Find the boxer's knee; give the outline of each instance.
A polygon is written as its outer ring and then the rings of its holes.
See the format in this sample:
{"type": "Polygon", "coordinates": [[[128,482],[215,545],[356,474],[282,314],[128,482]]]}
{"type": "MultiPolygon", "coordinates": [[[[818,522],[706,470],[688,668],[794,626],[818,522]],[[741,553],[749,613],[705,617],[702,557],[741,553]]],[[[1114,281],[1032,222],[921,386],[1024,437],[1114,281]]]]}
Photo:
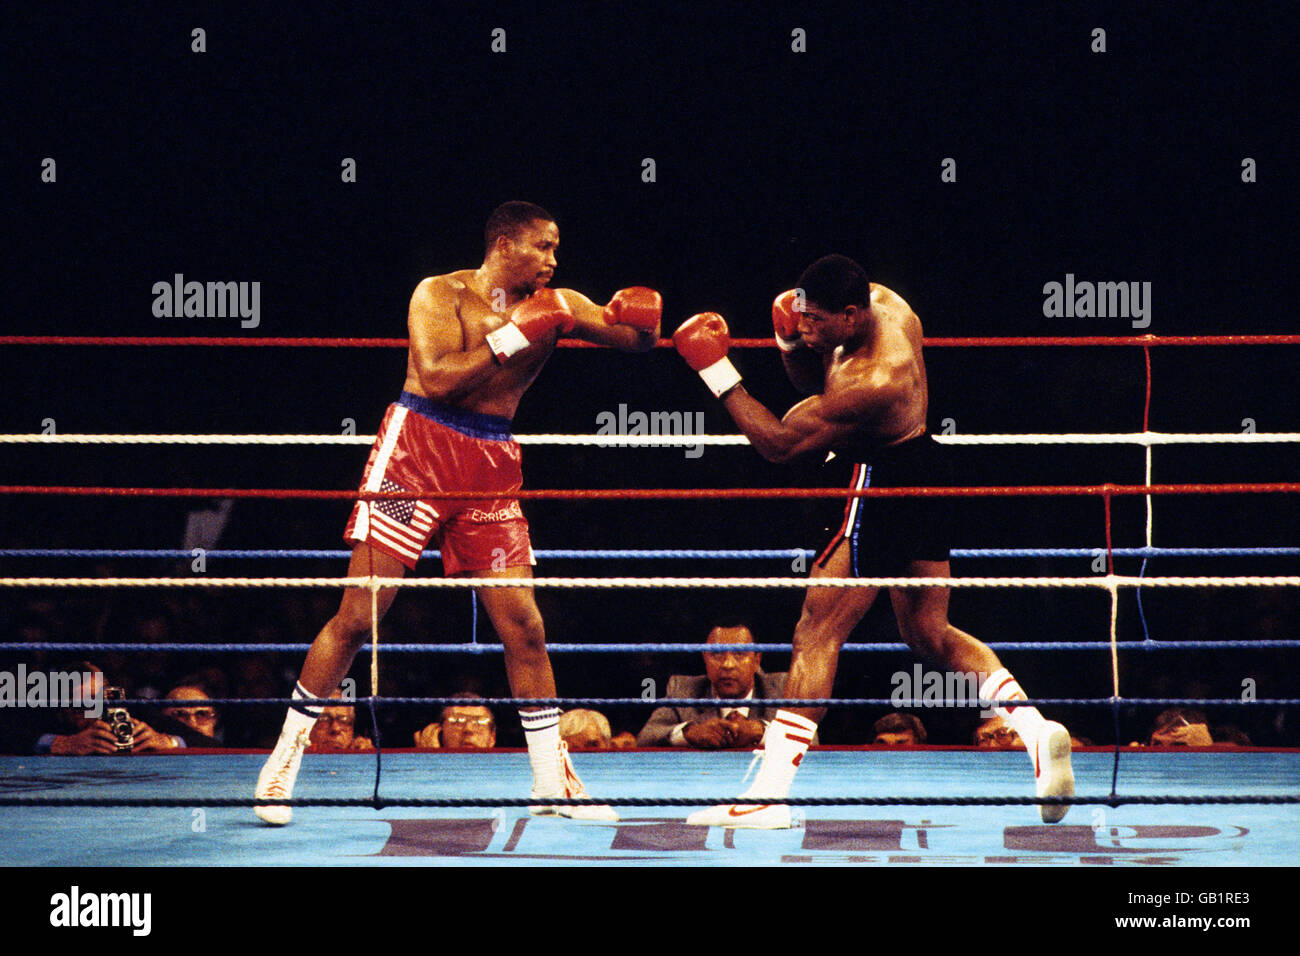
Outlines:
{"type": "Polygon", "coordinates": [[[327,629],[336,640],[357,647],[366,642],[372,630],[373,618],[371,605],[368,592],[363,598],[354,596],[350,593],[344,597],[338,610],[329,623],[327,629]]]}
{"type": "Polygon", "coordinates": [[[932,614],[913,614],[899,619],[899,630],[904,641],[916,652],[932,659],[942,660],[947,657],[955,630],[944,615],[932,614]]]}
{"type": "Polygon", "coordinates": [[[836,613],[836,603],[831,589],[820,588],[816,589],[810,588],[806,595],[796,629],[796,633],[801,632],[811,636],[827,630],[836,613]]]}
{"type": "Polygon", "coordinates": [[[514,655],[534,655],[545,654],[545,630],[540,612],[534,602],[521,602],[510,604],[499,613],[493,616],[493,622],[508,652],[514,655]]]}
{"type": "Polygon", "coordinates": [[[834,616],[814,607],[806,605],[795,630],[792,643],[792,650],[802,657],[835,658],[845,638],[835,626],[834,616]]]}

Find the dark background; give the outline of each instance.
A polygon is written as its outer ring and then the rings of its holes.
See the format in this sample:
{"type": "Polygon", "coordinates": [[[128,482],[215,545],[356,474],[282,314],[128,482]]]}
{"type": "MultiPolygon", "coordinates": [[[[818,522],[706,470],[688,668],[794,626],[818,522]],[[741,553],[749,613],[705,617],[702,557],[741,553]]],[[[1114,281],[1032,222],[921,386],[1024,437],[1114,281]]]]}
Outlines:
{"type": "MultiPolygon", "coordinates": [[[[479,264],[485,216],[507,198],[536,201],[557,216],[562,238],[556,281],[604,302],[618,287],[645,283],[664,293],[666,332],[698,310],[724,313],[736,337],[770,336],[769,303],[816,256],[842,251],[911,302],[929,336],[1135,334],[1129,319],[1044,318],[1043,284],[1064,279],[1152,282],[1154,335],[1294,332],[1295,14],[1290,4],[928,5],[574,4],[546,12],[420,3],[369,10],[286,7],[244,15],[214,4],[147,13],[63,4],[27,5],[11,19],[11,78],[6,98],[6,334],[403,337],[409,292],[423,276],[479,264]],[[151,287],[179,272],[187,279],[262,282],[262,323],[253,331],[230,319],[155,319],[151,287]],[[189,52],[193,27],[207,30],[207,53],[189,52]],[[508,53],[489,52],[493,28],[506,29],[508,53]],[[1107,53],[1090,53],[1092,28],[1107,30],[1107,53]],[[40,161],[57,160],[58,183],[40,182],[40,161]],[[1259,182],[1241,182],[1242,158],[1256,159],[1259,182]],[[357,160],[357,183],[339,181],[344,157],[357,160]],[[807,30],[807,53],[790,52],[793,28],[807,30]],[[956,159],[957,182],[940,182],[943,158],[956,159]],[[656,160],[657,182],[640,179],[645,157],[656,160]]],[[[51,417],[60,432],[339,432],[344,418],[371,434],[401,385],[405,356],[394,349],[2,348],[0,431],[34,433],[51,417]]],[[[928,349],[931,428],[952,417],[959,433],[1142,430],[1144,357],[1137,348],[928,349]]],[[[336,593],[3,592],[0,622],[7,634],[58,639],[310,640],[336,605],[336,593]]],[[[360,479],[363,448],[4,446],[4,483],[350,488],[360,479]]],[[[818,547],[813,507],[787,502],[720,504],[528,503],[535,547],[818,547]]],[[[1298,431],[1294,347],[1154,348],[1151,429],[1175,431],[1298,431]]],[[[559,350],[520,407],[516,432],[593,432],[601,410],[704,411],[708,433],[735,431],[725,414],[671,350],[642,356],[559,350]]],[[[788,641],[800,592],[540,591],[550,641],[698,641],[717,615],[747,613],[760,641],[788,641]]],[[[748,450],[530,448],[524,454],[527,487],[685,487],[816,484],[815,472],[768,465],[748,450]]],[[[7,497],[0,509],[0,547],[179,547],[186,503],[7,497]]],[[[1298,696],[1294,652],[1125,652],[1120,687],[1127,696],[1238,696],[1247,677],[1262,697],[1298,696]]],[[[986,640],[1105,640],[1109,600],[1101,591],[955,591],[953,622],[986,640]]],[[[1295,590],[1146,590],[1143,610],[1154,639],[1297,637],[1295,590]]],[[[1158,498],[1156,545],[1297,545],[1293,496],[1158,498]]],[[[1103,547],[1102,505],[1098,499],[988,499],[967,503],[960,546],[1103,547]]],[[[963,484],[1141,482],[1140,447],[1007,447],[957,450],[963,484]]],[[[347,504],[238,502],[222,547],[339,547],[347,504]]],[[[1295,481],[1293,445],[1156,447],[1156,482],[1295,481]]],[[[640,696],[644,679],[703,669],[695,655],[556,656],[562,695],[640,696]]],[[[507,692],[498,656],[438,658],[390,658],[383,693],[507,692]]],[[[1003,657],[1032,696],[1108,696],[1112,685],[1106,652],[1007,653],[1003,657]]],[[[465,594],[404,594],[383,628],[385,641],[465,641],[471,610],[465,594]]],[[[243,683],[231,658],[97,659],[129,683],[164,682],[197,665],[222,666],[236,687],[286,694],[302,657],[283,656],[243,683]]],[[[546,562],[537,574],[789,574],[780,562],[546,562]]],[[[836,695],[884,697],[908,655],[860,654],[842,661],[836,695]]],[[[771,349],[733,354],[752,392],[780,413],[796,400],[771,349]]],[[[1293,559],[1153,560],[1147,574],[1297,574],[1293,559]]],[[[164,562],[4,561],[2,574],[173,573],[164,562]]],[[[1088,560],[954,562],[955,574],[1087,575],[1088,560]]],[[[1262,744],[1300,744],[1293,717],[1216,711],[1262,744]]],[[[212,562],[208,574],[342,574],[343,562],[212,562]]],[[[830,713],[824,742],[862,743],[877,711],[830,713]]],[[[1123,498],[1114,508],[1115,545],[1143,544],[1143,501],[1123,498]]],[[[968,742],[973,716],[924,712],[934,742],[968,742]]],[[[1114,739],[1108,712],[1070,709],[1071,727],[1101,743],[1114,739]]],[[[898,640],[883,599],[852,640],[898,640]]],[[[1120,604],[1120,637],[1143,636],[1132,590],[1120,604]]],[[[1152,712],[1131,709],[1121,736],[1144,737],[1152,712]]],[[[390,714],[391,743],[428,715],[390,714]]],[[[634,731],[646,712],[630,707],[614,723],[634,731]]],[[[501,742],[520,742],[509,719],[501,742]]]]}

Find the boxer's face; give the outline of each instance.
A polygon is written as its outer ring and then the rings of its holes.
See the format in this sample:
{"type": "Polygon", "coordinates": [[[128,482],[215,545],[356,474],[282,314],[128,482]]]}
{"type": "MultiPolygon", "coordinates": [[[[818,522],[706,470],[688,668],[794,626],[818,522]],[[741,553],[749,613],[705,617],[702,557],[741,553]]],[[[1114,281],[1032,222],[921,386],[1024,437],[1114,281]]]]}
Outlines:
{"type": "Polygon", "coordinates": [[[558,228],[556,223],[543,220],[535,220],[519,230],[515,239],[507,239],[504,249],[507,265],[512,282],[517,290],[529,294],[546,286],[552,278],[557,265],[557,253],[559,242],[558,228]]]}
{"type": "Polygon", "coordinates": [[[849,338],[853,331],[852,312],[857,308],[852,306],[839,312],[832,312],[809,300],[797,325],[803,342],[816,352],[823,353],[831,352],[849,338]]]}

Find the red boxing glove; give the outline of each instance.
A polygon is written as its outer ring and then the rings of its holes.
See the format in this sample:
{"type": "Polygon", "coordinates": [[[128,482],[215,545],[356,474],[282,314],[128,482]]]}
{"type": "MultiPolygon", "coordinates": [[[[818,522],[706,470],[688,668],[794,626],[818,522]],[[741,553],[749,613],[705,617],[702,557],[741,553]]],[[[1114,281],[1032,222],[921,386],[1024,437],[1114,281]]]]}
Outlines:
{"type": "Polygon", "coordinates": [[[777,297],[772,304],[772,316],[778,347],[785,352],[793,351],[801,346],[802,342],[798,327],[800,316],[805,310],[805,300],[801,290],[788,290],[777,297]]]}
{"type": "Polygon", "coordinates": [[[487,335],[486,339],[496,359],[501,362],[527,347],[553,329],[557,328],[564,333],[572,332],[576,323],[573,313],[562,295],[553,289],[542,288],[516,306],[509,322],[487,335]]]}
{"type": "Polygon", "coordinates": [[[652,289],[644,287],[631,287],[617,291],[604,310],[603,316],[606,323],[610,325],[626,325],[645,330],[655,330],[660,322],[662,310],[662,299],[659,293],[652,289]]]}
{"type": "Polygon", "coordinates": [[[724,319],[716,313],[702,313],[694,316],[683,323],[673,335],[674,346],[692,369],[696,370],[715,396],[720,398],[741,381],[741,377],[727,357],[730,344],[729,332],[724,319]]]}

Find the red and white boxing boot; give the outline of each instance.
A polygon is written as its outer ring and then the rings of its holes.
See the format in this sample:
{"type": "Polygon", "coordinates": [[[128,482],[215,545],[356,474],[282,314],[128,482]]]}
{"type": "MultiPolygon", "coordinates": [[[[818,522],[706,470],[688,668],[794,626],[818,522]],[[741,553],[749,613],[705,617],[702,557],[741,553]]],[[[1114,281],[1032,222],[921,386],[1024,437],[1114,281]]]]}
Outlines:
{"type": "MultiPolygon", "coordinates": [[[[255,799],[291,799],[303,753],[309,744],[309,730],[301,729],[295,733],[282,734],[259,774],[255,792],[255,799]]],[[[254,807],[256,815],[266,823],[277,826],[287,825],[292,819],[292,808],[287,805],[263,805],[254,807]]]]}
{"type": "MultiPolygon", "coordinates": [[[[787,796],[798,768],[816,731],[816,722],[791,712],[780,709],[766,731],[759,770],[752,784],[740,798],[783,798],[787,796]]],[[[782,804],[739,803],[712,807],[692,814],[686,820],[687,825],[758,829],[788,829],[793,824],[790,806],[782,804]]]]}
{"type": "MultiPolygon", "coordinates": [[[[558,745],[558,758],[560,762],[560,788],[554,792],[540,792],[536,781],[530,799],[562,798],[569,799],[589,799],[589,795],[577,774],[568,752],[567,744],[562,739],[558,745]]],[[[535,805],[529,808],[532,815],[541,816],[556,815],[578,820],[616,822],[619,818],[613,808],[605,805],[535,805]]]]}

